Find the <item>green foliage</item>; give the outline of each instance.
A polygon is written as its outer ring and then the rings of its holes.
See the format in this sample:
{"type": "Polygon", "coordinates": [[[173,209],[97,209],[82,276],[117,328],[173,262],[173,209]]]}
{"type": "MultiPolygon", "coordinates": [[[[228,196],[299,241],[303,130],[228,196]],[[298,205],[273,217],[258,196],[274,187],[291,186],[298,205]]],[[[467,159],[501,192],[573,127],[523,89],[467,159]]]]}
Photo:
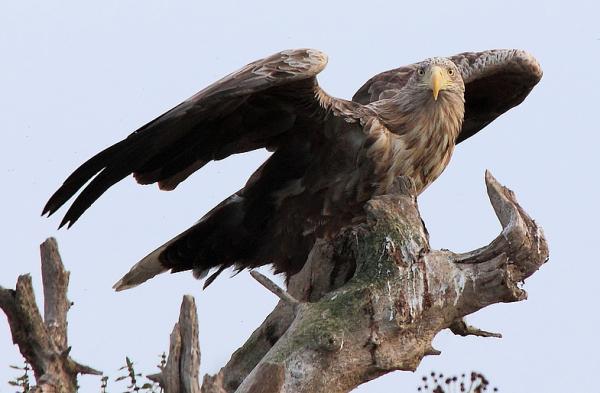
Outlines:
{"type": "Polygon", "coordinates": [[[425,393],[471,393],[498,392],[498,387],[489,388],[489,382],[483,374],[476,372],[471,372],[469,379],[465,373],[459,377],[454,375],[445,377],[444,374],[432,372],[430,374],[422,377],[421,384],[417,389],[418,392],[425,393]]]}

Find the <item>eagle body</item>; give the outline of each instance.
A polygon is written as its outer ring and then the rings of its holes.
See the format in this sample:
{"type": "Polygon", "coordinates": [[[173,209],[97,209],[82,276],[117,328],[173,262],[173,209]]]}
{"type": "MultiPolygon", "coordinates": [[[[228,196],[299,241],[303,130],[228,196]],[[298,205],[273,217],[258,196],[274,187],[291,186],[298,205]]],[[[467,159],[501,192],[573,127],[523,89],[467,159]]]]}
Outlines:
{"type": "Polygon", "coordinates": [[[481,52],[458,55],[454,58],[434,58],[376,76],[366,83],[351,101],[331,97],[319,87],[315,75],[325,67],[327,57],[317,50],[303,49],[282,52],[253,63],[213,84],[120,142],[104,150],[79,167],[49,200],[43,212],[53,213],[91,179],[72,205],[61,224],[72,224],[110,186],[131,173],[140,184],[158,183],[161,189],[170,190],[209,161],[263,147],[274,152],[254,173],[243,187],[210,211],[193,226],[143,258],[114,286],[118,290],[134,287],[161,272],[193,270],[197,278],[205,277],[212,268],[217,270],[204,284],[209,285],[226,267],[241,269],[273,264],[275,271],[291,275],[301,270],[316,239],[331,236],[345,226],[362,219],[364,205],[371,197],[388,193],[395,178],[401,175],[411,177],[419,194],[439,176],[448,164],[457,142],[473,134],[506,110],[522,101],[542,75],[536,60],[524,51],[481,52]],[[481,91],[500,82],[518,85],[510,95],[502,94],[494,101],[481,91]],[[503,67],[490,60],[500,57],[503,67]]]}
{"type": "MultiPolygon", "coordinates": [[[[434,109],[424,105],[406,109],[393,100],[384,103],[403,115],[403,122],[397,122],[392,129],[380,119],[375,109],[351,102],[338,102],[334,109],[327,103],[330,119],[325,119],[327,127],[324,133],[293,131],[286,143],[276,150],[263,166],[256,171],[245,186],[221,205],[222,212],[236,209],[236,214],[228,213],[231,218],[228,238],[240,242],[240,253],[228,242],[208,242],[224,249],[213,255],[201,257],[207,260],[219,260],[225,249],[232,253],[228,262],[238,267],[255,267],[271,262],[277,272],[293,274],[301,269],[312,246],[317,238],[330,236],[344,226],[361,217],[363,204],[374,196],[387,193],[395,178],[401,175],[413,178],[419,193],[439,176],[449,161],[461,125],[464,108],[462,94],[455,97],[441,97],[434,109]],[[440,120],[451,115],[452,121],[440,120]]],[[[199,238],[189,250],[189,260],[207,250],[199,238]]],[[[174,255],[172,268],[176,268],[184,241],[172,248],[179,253],[174,255]]],[[[215,225],[224,225],[226,221],[215,214],[215,225]]],[[[196,267],[184,266],[185,270],[196,267]]],[[[169,261],[169,252],[164,258],[169,261]]]]}

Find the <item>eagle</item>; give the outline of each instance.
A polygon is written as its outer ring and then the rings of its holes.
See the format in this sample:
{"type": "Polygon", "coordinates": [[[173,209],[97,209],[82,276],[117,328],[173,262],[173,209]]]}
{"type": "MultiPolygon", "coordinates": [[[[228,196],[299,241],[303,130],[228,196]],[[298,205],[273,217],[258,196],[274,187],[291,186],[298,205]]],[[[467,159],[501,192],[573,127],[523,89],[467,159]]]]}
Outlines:
{"type": "Polygon", "coordinates": [[[51,197],[45,206],[42,215],[52,215],[82,188],[59,225],[70,227],[108,188],[131,174],[139,184],[156,184],[162,190],[172,190],[193,173],[211,161],[261,148],[271,151],[270,157],[251,175],[245,186],[212,209],[195,224],[139,261],[113,288],[121,290],[136,286],[160,273],[192,270],[196,278],[205,278],[212,268],[214,273],[205,281],[205,288],[225,269],[232,267],[238,271],[272,263],[275,272],[291,276],[302,268],[316,239],[329,237],[364,217],[364,204],[375,196],[388,193],[396,177],[411,177],[418,195],[439,176],[448,164],[456,145],[473,135],[506,111],[522,102],[542,77],[540,65],[533,56],[523,50],[505,49],[463,53],[448,57],[436,57],[378,74],[366,82],[349,101],[329,96],[318,84],[317,75],[327,64],[327,55],[313,48],[283,51],[251,63],[214,83],[118,142],[100,152],[77,168],[51,197]]]}

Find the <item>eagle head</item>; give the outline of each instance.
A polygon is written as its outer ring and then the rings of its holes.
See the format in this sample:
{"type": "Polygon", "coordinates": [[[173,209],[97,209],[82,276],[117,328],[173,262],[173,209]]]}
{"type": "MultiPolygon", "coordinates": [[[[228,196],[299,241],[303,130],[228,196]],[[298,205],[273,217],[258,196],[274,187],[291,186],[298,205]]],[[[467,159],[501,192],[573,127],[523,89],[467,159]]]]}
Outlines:
{"type": "Polygon", "coordinates": [[[436,102],[441,93],[443,95],[448,94],[464,96],[464,83],[460,72],[455,64],[450,60],[445,58],[436,57],[424,61],[416,65],[416,70],[414,73],[411,81],[417,89],[427,93],[436,102]]]}

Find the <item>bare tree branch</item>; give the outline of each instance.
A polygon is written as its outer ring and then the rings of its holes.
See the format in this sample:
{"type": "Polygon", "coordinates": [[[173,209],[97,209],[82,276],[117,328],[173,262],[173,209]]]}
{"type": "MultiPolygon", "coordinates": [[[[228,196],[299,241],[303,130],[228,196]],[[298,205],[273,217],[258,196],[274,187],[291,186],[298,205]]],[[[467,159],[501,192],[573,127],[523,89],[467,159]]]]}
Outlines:
{"type": "Polygon", "coordinates": [[[67,295],[69,273],[65,270],[59,255],[56,242],[52,237],[40,245],[42,260],[42,278],[44,286],[45,319],[43,321],[36,302],[30,275],[23,275],[18,278],[15,291],[0,287],[0,306],[7,316],[14,343],[18,345],[21,353],[31,365],[36,379],[37,385],[33,388],[33,392],[53,392],[68,393],[77,391],[77,374],[102,374],[98,371],[74,361],[69,355],[70,349],[67,343],[67,321],[66,316],[69,306],[67,295]]]}
{"type": "Polygon", "coordinates": [[[59,350],[63,351],[67,349],[68,338],[67,335],[67,313],[70,307],[70,303],[67,298],[67,291],[69,283],[69,272],[65,270],[60,257],[56,240],[54,238],[50,238],[40,245],[42,277],[44,296],[44,319],[49,333],[59,350]]]}
{"type": "Polygon", "coordinates": [[[267,277],[261,273],[255,270],[250,271],[250,275],[262,285],[277,296],[282,300],[288,303],[293,305],[298,304],[298,301],[295,299],[288,293],[284,290],[278,286],[271,280],[267,277]]]}
{"type": "Polygon", "coordinates": [[[461,318],[453,322],[449,327],[449,328],[454,334],[462,336],[467,336],[471,335],[481,337],[487,337],[502,338],[502,334],[498,333],[490,332],[482,330],[473,326],[467,324],[465,320],[461,318]]]}

